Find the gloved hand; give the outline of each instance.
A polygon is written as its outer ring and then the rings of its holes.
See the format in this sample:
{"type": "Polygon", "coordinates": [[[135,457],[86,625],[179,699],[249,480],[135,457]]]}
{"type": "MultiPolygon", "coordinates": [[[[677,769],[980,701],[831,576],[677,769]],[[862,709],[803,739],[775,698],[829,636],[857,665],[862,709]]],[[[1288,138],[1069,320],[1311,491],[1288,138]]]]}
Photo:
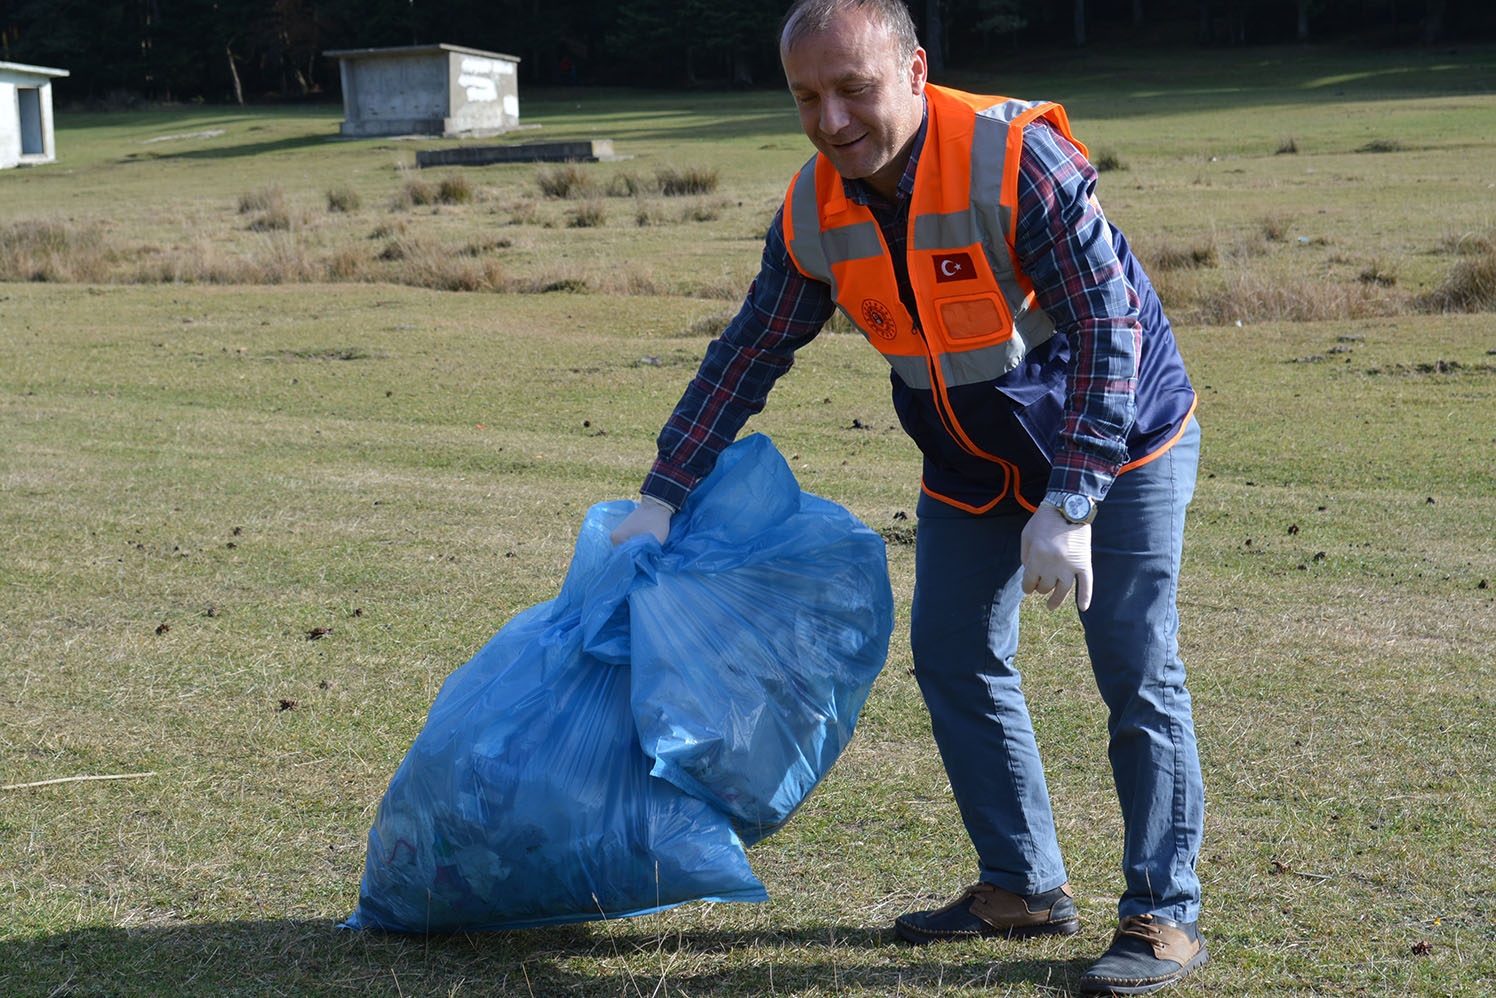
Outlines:
{"type": "Polygon", "coordinates": [[[1051,594],[1046,604],[1050,610],[1059,609],[1074,587],[1079,609],[1083,611],[1089,608],[1092,594],[1091,524],[1071,524],[1051,505],[1041,504],[1021,533],[1020,557],[1024,568],[1022,587],[1024,594],[1035,592],[1051,594]]]}
{"type": "Polygon", "coordinates": [[[669,505],[649,495],[641,495],[637,508],[626,517],[613,531],[610,536],[612,543],[616,546],[635,536],[646,533],[652,534],[663,545],[669,533],[670,521],[674,511],[669,505]]]}

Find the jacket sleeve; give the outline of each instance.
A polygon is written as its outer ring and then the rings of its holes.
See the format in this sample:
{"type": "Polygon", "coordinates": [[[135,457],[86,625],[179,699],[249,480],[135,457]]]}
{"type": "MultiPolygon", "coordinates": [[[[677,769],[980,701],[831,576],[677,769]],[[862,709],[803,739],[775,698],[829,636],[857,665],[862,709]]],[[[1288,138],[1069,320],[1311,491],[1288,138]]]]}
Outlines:
{"type": "Polygon", "coordinates": [[[1126,279],[1113,246],[1110,227],[1093,195],[1098,175],[1073,144],[1042,120],[1027,125],[1019,168],[1015,251],[1033,284],[1037,301],[1069,341],[1068,393],[1047,490],[1078,493],[1102,500],[1128,456],[1127,438],[1134,422],[1142,330],[1139,320],[1139,297],[1126,279]]]}
{"type": "Polygon", "coordinates": [[[760,271],[739,311],[721,335],[710,343],[700,367],[658,436],[658,456],[640,490],[678,510],[695,484],[712,470],[721,451],[731,444],[750,416],[761,410],[774,383],[791,368],[795,351],[815,337],[835,309],[830,287],[801,274],[791,261],[784,241],[782,207],[767,232],[760,271]]]}

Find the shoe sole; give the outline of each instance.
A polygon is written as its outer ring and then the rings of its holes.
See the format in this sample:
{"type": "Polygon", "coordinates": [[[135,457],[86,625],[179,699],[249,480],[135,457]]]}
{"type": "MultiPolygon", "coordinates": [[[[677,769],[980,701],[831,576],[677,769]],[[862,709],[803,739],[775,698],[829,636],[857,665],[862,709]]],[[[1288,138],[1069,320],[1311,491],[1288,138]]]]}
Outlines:
{"type": "Polygon", "coordinates": [[[1083,977],[1080,984],[1080,993],[1087,995],[1130,995],[1147,994],[1175,984],[1208,961],[1208,951],[1202,948],[1195,956],[1176,973],[1161,980],[1151,981],[1139,985],[1102,984],[1098,983],[1089,987],[1087,982],[1083,977]]]}
{"type": "Polygon", "coordinates": [[[990,931],[967,933],[935,933],[923,932],[896,920],[894,927],[898,937],[913,945],[925,945],[930,943],[971,939],[1006,939],[1029,938],[1050,935],[1072,935],[1079,931],[1079,919],[1075,918],[1058,922],[1014,927],[1006,930],[994,928],[990,931]]]}

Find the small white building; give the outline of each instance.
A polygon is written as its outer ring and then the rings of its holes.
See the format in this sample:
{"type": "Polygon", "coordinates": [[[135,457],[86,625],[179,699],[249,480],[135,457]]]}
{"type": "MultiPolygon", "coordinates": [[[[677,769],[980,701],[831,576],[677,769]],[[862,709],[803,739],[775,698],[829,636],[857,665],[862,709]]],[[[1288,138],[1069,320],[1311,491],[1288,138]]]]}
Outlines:
{"type": "Polygon", "coordinates": [[[54,162],[56,157],[53,126],[52,79],[70,75],[64,70],[0,61],[0,168],[54,162]]]}
{"type": "Polygon", "coordinates": [[[330,51],[324,55],[339,59],[345,118],[339,131],[346,137],[416,134],[451,136],[490,136],[519,126],[518,57],[445,44],[405,47],[330,51]]]}

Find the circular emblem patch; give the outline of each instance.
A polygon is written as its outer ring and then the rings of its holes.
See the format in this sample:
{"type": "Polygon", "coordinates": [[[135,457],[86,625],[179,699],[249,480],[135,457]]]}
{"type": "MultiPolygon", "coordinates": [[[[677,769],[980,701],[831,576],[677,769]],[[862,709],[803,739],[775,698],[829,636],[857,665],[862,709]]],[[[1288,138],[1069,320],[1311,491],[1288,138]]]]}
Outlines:
{"type": "Polygon", "coordinates": [[[865,299],[862,305],[862,316],[866,329],[886,340],[892,340],[896,338],[897,328],[893,314],[885,305],[875,299],[865,299]]]}

